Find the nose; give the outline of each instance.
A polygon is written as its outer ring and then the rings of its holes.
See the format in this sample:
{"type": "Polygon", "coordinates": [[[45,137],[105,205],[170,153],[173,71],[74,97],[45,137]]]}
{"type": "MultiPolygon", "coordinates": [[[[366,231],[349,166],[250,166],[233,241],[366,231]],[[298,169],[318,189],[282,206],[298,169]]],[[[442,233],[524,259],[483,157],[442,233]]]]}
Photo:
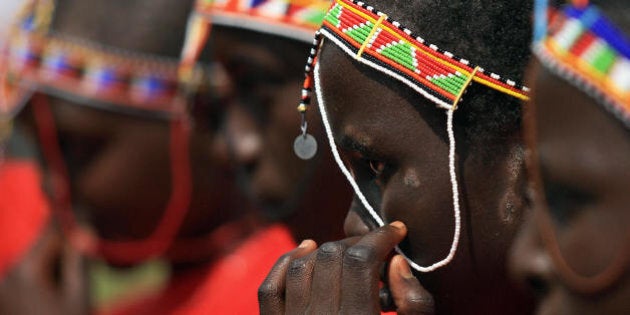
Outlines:
{"type": "Polygon", "coordinates": [[[258,159],[263,149],[263,145],[261,131],[252,115],[239,105],[231,105],[227,111],[225,124],[226,132],[226,141],[231,152],[230,152],[235,162],[241,165],[248,166],[254,164],[258,159]]]}
{"type": "Polygon", "coordinates": [[[364,235],[370,232],[374,227],[372,224],[367,224],[362,218],[360,214],[363,208],[359,201],[354,197],[344,222],[344,231],[347,237],[360,236],[364,235]]]}
{"type": "Polygon", "coordinates": [[[510,253],[509,266],[511,276],[521,284],[531,290],[538,295],[543,295],[547,293],[551,284],[553,277],[553,264],[551,258],[543,246],[541,237],[536,226],[533,213],[531,213],[519,232],[510,253]]]}

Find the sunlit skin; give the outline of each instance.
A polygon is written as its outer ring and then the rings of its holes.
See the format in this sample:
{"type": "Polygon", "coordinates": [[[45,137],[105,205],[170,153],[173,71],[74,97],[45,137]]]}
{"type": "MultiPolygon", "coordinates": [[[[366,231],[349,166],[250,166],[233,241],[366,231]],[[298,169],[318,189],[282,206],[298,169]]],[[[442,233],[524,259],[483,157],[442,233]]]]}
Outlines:
{"type": "Polygon", "coordinates": [[[213,30],[211,41],[215,56],[225,67],[234,85],[234,96],[226,111],[225,128],[226,141],[230,146],[231,161],[240,171],[240,184],[268,216],[284,219],[296,239],[310,238],[321,241],[342,237],[342,222],[350,197],[349,189],[326,148],[325,139],[318,112],[315,106],[308,112],[309,132],[318,138],[320,149],[316,157],[307,161],[300,160],[293,152],[293,141],[299,133],[300,119],[296,109],[303,78],[303,67],[309,46],[305,43],[250,31],[217,26],[213,30]]]}
{"type": "Polygon", "coordinates": [[[580,90],[541,67],[539,63],[532,63],[530,74],[534,93],[525,118],[527,143],[531,153],[528,158],[528,171],[531,175],[531,203],[536,215],[528,219],[515,244],[511,259],[511,266],[517,278],[540,294],[537,314],[626,314],[630,308],[630,278],[627,271],[628,237],[630,196],[627,185],[630,174],[630,134],[626,126],[592,98],[580,90]],[[562,257],[572,272],[582,276],[592,277],[601,274],[622,259],[626,259],[626,264],[612,280],[586,293],[580,291],[563,274],[566,269],[553,259],[549,247],[544,245],[542,237],[550,233],[555,236],[562,257]],[[551,229],[542,228],[539,223],[542,216],[548,216],[552,221],[551,229]]]}
{"type": "MultiPolygon", "coordinates": [[[[407,264],[399,257],[389,260],[391,250],[398,243],[416,263],[426,266],[443,259],[447,254],[452,241],[454,224],[452,195],[448,171],[448,142],[446,138],[446,113],[414,91],[367,68],[356,64],[333,44],[324,42],[320,56],[321,86],[334,136],[346,164],[364,193],[386,222],[402,221],[406,227],[396,229],[390,226],[376,230],[357,199],[351,207],[345,223],[347,239],[334,243],[327,243],[318,248],[315,244],[308,244],[280,260],[261,288],[262,309],[271,314],[303,310],[339,309],[353,313],[379,313],[378,279],[385,260],[390,262],[387,283],[399,314],[528,314],[528,300],[509,281],[505,268],[508,248],[522,220],[522,202],[519,190],[524,181],[521,138],[518,132],[496,143],[488,143],[481,149],[460,140],[457,147],[462,214],[462,235],[456,257],[451,264],[435,272],[411,276],[407,264]],[[283,300],[271,293],[281,289],[284,280],[286,296],[283,300]],[[286,280],[281,278],[282,270],[286,270],[286,280]],[[295,298],[292,292],[298,292],[302,298],[295,298]],[[327,283],[325,290],[316,283],[327,283]],[[298,285],[294,282],[307,277],[298,285]]],[[[455,129],[456,137],[462,138],[461,130],[455,129]]]]}

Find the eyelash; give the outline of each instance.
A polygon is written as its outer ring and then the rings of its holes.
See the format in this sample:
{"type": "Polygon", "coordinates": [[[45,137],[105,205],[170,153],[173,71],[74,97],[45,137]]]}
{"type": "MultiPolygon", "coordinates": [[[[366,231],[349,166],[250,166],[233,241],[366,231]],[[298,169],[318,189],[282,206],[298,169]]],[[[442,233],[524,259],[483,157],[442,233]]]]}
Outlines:
{"type": "Polygon", "coordinates": [[[391,173],[391,167],[388,163],[375,159],[366,159],[362,159],[366,169],[369,173],[369,178],[377,184],[381,185],[385,184],[388,178],[391,173]]]}

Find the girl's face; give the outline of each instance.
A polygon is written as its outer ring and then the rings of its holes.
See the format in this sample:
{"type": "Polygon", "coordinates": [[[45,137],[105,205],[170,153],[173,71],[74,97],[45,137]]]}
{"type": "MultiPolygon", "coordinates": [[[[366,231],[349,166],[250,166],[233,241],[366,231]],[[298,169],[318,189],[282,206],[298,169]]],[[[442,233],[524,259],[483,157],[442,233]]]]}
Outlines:
{"type": "Polygon", "coordinates": [[[630,309],[630,278],[626,272],[628,261],[630,210],[630,190],[627,183],[630,178],[630,134],[623,124],[593,99],[571,85],[548,72],[535,63],[531,72],[534,93],[526,117],[526,135],[529,148],[528,166],[533,215],[521,232],[513,249],[511,266],[520,279],[538,291],[540,297],[539,314],[621,314],[630,309]],[[599,278],[581,284],[571,279],[576,277],[599,278]]]}
{"type": "MultiPolygon", "coordinates": [[[[342,159],[370,204],[385,222],[403,221],[408,229],[407,239],[399,245],[413,261],[425,267],[447,256],[453,237],[453,203],[447,163],[449,150],[446,134],[446,114],[431,102],[407,87],[355,63],[338,48],[325,40],[320,56],[322,96],[331,126],[342,159]]],[[[526,314],[529,310],[523,304],[528,300],[509,283],[505,268],[509,247],[521,223],[521,203],[518,182],[522,177],[520,137],[513,140],[492,144],[491,157],[466,145],[464,141],[458,142],[458,171],[461,175],[459,184],[462,195],[462,232],[457,254],[451,264],[435,272],[419,274],[418,278],[424,287],[434,295],[439,312],[459,314],[475,309],[477,313],[494,314],[526,314]]],[[[345,228],[347,236],[362,235],[374,227],[360,201],[356,197],[348,212],[345,228]]]]}

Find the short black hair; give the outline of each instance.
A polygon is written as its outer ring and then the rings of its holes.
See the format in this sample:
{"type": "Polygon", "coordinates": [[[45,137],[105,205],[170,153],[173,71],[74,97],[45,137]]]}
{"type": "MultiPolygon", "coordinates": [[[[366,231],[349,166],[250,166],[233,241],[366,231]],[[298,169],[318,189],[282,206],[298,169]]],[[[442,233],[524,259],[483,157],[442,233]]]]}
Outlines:
{"type": "MultiPolygon", "coordinates": [[[[521,83],[523,82],[524,74],[530,56],[532,9],[534,1],[514,0],[477,0],[473,1],[453,0],[367,0],[368,4],[387,14],[430,43],[481,66],[486,70],[521,83]]],[[[466,93],[455,116],[456,125],[465,126],[466,139],[475,143],[491,141],[507,137],[520,130],[523,101],[478,84],[473,84],[466,93]]]]}

